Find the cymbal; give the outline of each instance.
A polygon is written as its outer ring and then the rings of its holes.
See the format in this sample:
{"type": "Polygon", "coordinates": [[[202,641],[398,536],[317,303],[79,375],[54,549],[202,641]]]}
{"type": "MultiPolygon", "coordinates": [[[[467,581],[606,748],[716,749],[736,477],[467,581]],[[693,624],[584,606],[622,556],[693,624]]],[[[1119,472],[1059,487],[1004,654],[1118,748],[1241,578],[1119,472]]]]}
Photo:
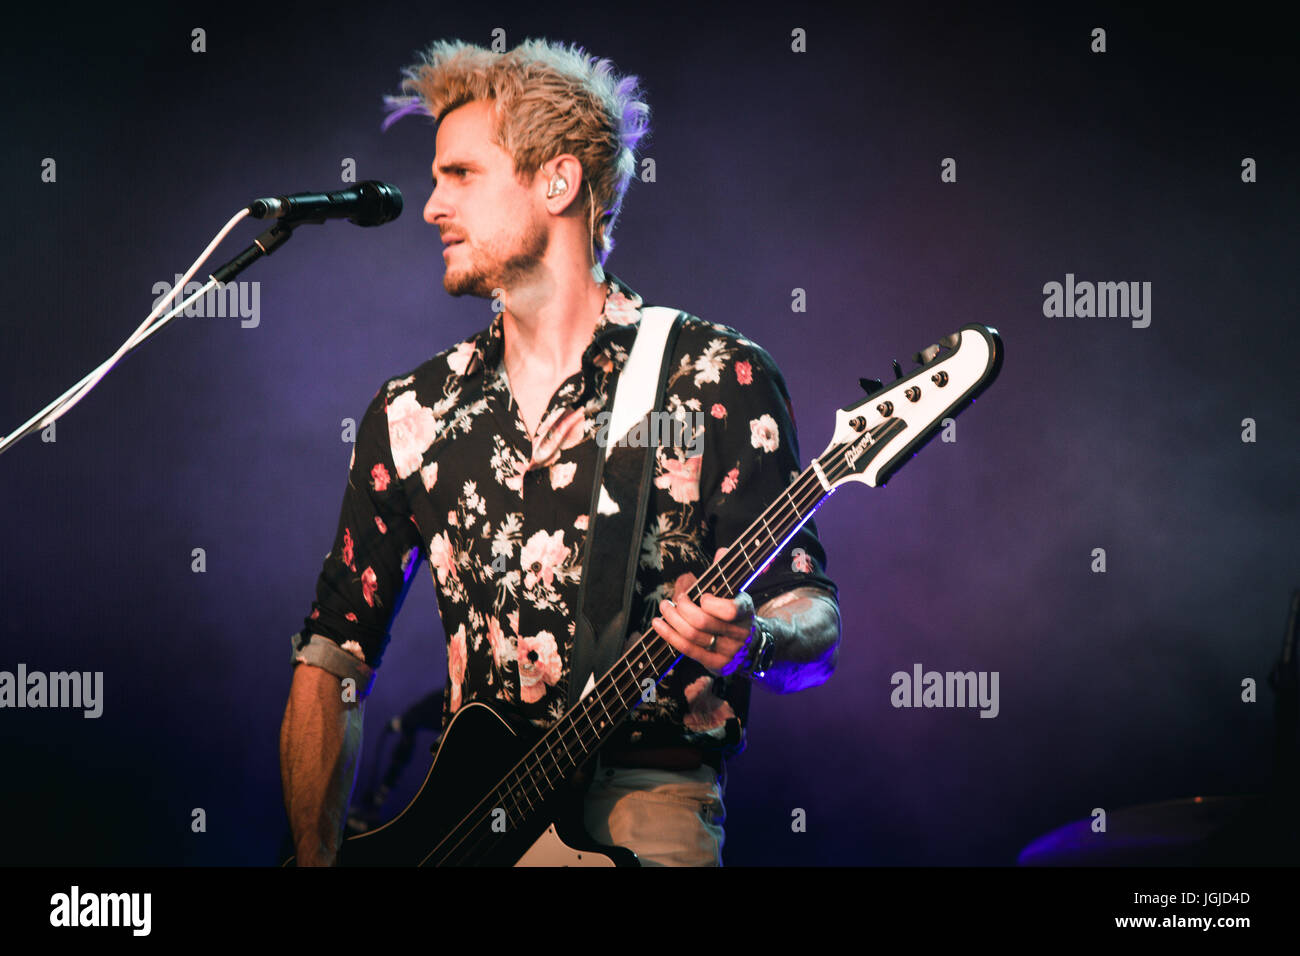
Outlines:
{"type": "Polygon", "coordinates": [[[1105,832],[1093,832],[1093,817],[1071,822],[1032,841],[1020,853],[1016,863],[1023,866],[1089,866],[1290,865],[1300,864],[1300,808],[1294,800],[1286,801],[1279,796],[1254,794],[1227,796],[1197,796],[1123,808],[1107,813],[1105,832]]]}

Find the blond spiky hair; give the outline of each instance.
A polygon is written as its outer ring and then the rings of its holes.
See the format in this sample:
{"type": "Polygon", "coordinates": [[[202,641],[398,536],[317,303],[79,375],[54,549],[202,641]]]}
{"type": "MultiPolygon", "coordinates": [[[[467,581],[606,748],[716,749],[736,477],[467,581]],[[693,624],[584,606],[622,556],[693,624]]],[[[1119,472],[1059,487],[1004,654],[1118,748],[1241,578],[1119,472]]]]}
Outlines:
{"type": "MultiPolygon", "coordinates": [[[[508,52],[498,53],[459,41],[437,41],[421,54],[421,62],[403,70],[402,89],[406,95],[384,97],[390,114],[383,123],[384,130],[402,116],[419,112],[438,121],[454,108],[476,100],[495,100],[496,122],[493,141],[512,156],[517,177],[531,177],[546,161],[566,152],[578,158],[602,223],[593,236],[603,263],[613,248],[611,233],[635,168],[635,148],[649,132],[649,110],[635,76],[618,77],[610,60],[588,56],[582,48],[529,38],[508,52]]],[[[579,197],[584,215],[592,215],[587,195],[579,197]]]]}

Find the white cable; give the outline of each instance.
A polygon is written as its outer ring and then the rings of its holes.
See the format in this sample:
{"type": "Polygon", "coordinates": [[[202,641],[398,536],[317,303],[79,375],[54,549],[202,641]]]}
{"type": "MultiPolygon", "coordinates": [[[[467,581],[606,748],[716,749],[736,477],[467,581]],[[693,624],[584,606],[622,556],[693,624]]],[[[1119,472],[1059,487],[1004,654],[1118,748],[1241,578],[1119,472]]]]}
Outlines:
{"type": "Polygon", "coordinates": [[[0,454],[27,433],[42,428],[63,416],[103,379],[124,354],[137,346],[178,314],[196,298],[206,295],[217,282],[213,278],[201,289],[158,319],[159,314],[185,287],[193,276],[236,225],[249,215],[249,209],[243,208],[226,223],[171,291],[159,303],[149,315],[115,353],[4,439],[0,441],[0,454]]]}

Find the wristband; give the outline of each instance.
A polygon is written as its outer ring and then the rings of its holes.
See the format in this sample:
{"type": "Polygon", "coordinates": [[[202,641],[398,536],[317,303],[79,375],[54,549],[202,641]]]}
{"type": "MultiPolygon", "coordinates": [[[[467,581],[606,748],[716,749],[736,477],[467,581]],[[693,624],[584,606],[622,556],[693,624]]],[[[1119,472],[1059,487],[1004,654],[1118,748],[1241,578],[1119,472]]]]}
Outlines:
{"type": "Polygon", "coordinates": [[[761,618],[755,618],[754,626],[758,634],[758,640],[755,645],[745,664],[744,670],[753,677],[762,679],[772,665],[776,642],[774,637],[766,620],[761,618]]]}

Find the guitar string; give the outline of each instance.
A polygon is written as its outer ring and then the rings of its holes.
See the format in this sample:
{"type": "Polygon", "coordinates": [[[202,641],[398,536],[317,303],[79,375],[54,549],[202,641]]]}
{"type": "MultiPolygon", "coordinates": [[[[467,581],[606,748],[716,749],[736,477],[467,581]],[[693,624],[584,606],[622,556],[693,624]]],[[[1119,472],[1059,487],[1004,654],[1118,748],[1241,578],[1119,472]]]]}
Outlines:
{"type": "MultiPolygon", "coordinates": [[[[548,790],[555,790],[556,784],[546,772],[545,761],[550,760],[560,781],[590,756],[593,741],[597,746],[622,720],[611,720],[605,700],[608,690],[616,691],[615,708],[634,709],[634,701],[641,685],[632,662],[643,655],[650,664],[650,670],[657,676],[675,665],[676,650],[660,639],[654,655],[650,649],[658,637],[657,632],[649,631],[639,639],[596,685],[596,693],[591,696],[605,712],[604,732],[593,723],[590,711],[595,707],[585,706],[582,713],[577,709],[548,731],[507,775],[484,802],[511,803],[520,816],[521,822],[528,817],[516,795],[520,793],[521,785],[531,781],[536,784],[539,770],[547,786],[541,790],[539,801],[546,799],[548,790]],[[574,761],[567,742],[571,738],[584,754],[579,761],[574,761]],[[591,728],[591,741],[588,735],[579,718],[584,715],[591,728]],[[559,754],[561,747],[571,766],[566,770],[559,754]],[[623,682],[631,677],[630,687],[625,687],[623,682]],[[498,796],[505,796],[505,801],[491,799],[498,796]]],[[[829,492],[822,494],[820,480],[813,484],[815,471],[810,467],[783,492],[783,496],[794,506],[796,522],[783,517],[777,522],[781,529],[780,534],[773,534],[765,511],[738,540],[742,542],[752,534],[756,542],[761,541],[761,533],[765,531],[769,544],[774,544],[779,536],[793,535],[793,530],[806,521],[829,492]],[[802,504],[806,506],[811,500],[813,505],[802,518],[798,515],[802,504]],[[808,491],[814,492],[810,499],[808,491]]],[[[748,563],[748,570],[755,570],[755,564],[746,558],[744,563],[738,560],[735,568],[723,571],[726,555],[716,566],[716,574],[722,576],[730,588],[729,579],[733,572],[744,571],[744,564],[748,563]]],[[[711,588],[706,582],[712,575],[707,572],[695,587],[701,595],[711,588]]],[[[734,547],[731,553],[741,558],[749,547],[747,543],[734,547]]],[[[830,465],[837,481],[842,477],[838,468],[840,461],[830,465]]],[[[872,430],[872,442],[878,437],[876,433],[888,425],[886,421],[872,430]]],[[[846,446],[842,452],[833,453],[829,458],[846,457],[848,450],[846,446]]],[[[531,801],[525,796],[529,812],[536,810],[531,801]]],[[[784,511],[786,507],[778,498],[778,512],[784,511]]],[[[488,835],[483,833],[478,843],[488,835]]],[[[474,826],[481,825],[481,819],[474,826]]]]}
{"type": "MultiPolygon", "coordinates": [[[[510,772],[505,779],[498,784],[498,791],[503,784],[510,784],[514,774],[521,765],[527,768],[528,758],[538,753],[542,748],[542,744],[546,744],[546,753],[552,760],[563,781],[566,772],[562,771],[560,763],[553,752],[553,741],[547,739],[557,735],[562,737],[566,730],[558,734],[567,722],[570,716],[574,716],[574,721],[571,721],[576,724],[576,714],[581,709],[586,709],[584,703],[583,707],[575,708],[573,712],[563,718],[555,725],[538,741],[534,745],[530,750],[510,772]]],[[[655,648],[655,652],[661,656],[663,651],[668,651],[667,657],[671,659],[676,652],[671,646],[658,637],[657,633],[652,630],[642,634],[633,650],[637,650],[639,654],[645,654],[651,662],[653,668],[655,664],[655,658],[650,655],[647,646],[647,642],[652,646],[655,640],[659,640],[659,645],[655,648]]],[[[635,697],[635,689],[638,685],[635,681],[635,671],[628,662],[634,659],[638,655],[634,655],[630,649],[610,670],[602,679],[602,684],[607,676],[615,689],[619,689],[618,678],[613,676],[616,667],[621,664],[634,679],[633,684],[633,697],[625,701],[620,697],[617,703],[625,707],[629,710],[634,709],[635,704],[630,701],[635,697]]],[[[788,542],[789,538],[793,536],[794,532],[820,505],[823,500],[834,490],[833,485],[841,480],[844,475],[836,474],[836,476],[827,483],[833,486],[823,493],[819,492],[813,505],[808,511],[808,515],[798,520],[798,522],[791,525],[791,531],[787,533],[783,531],[782,534],[786,534],[782,541],[782,544],[788,542]]],[[[730,573],[721,571],[724,562],[726,558],[725,554],[723,561],[717,562],[705,573],[704,577],[699,580],[693,590],[698,590],[700,595],[706,592],[705,581],[713,576],[716,569],[716,574],[723,576],[724,580],[723,583],[728,583],[726,580],[730,573]]],[[[756,525],[762,523],[768,534],[769,542],[776,542],[777,536],[772,534],[770,527],[766,523],[767,512],[764,512],[760,519],[752,524],[736,541],[743,542],[750,534],[752,529],[756,535],[757,533],[756,525]]],[[[878,432],[887,431],[890,426],[899,423],[899,420],[891,417],[869,431],[870,437],[869,444],[876,444],[880,436],[878,432]]],[[[554,785],[545,774],[542,758],[538,757],[536,763],[536,768],[527,770],[527,771],[518,783],[522,783],[531,776],[535,774],[536,769],[542,769],[544,778],[551,789],[554,789],[554,785]]],[[[790,485],[783,494],[790,499],[790,504],[795,504],[795,500],[791,493],[795,487],[803,482],[813,470],[810,466],[797,480],[790,485]]],[[[596,739],[598,743],[606,736],[612,733],[612,728],[617,726],[616,722],[607,721],[607,729],[605,735],[601,735],[598,731],[596,734],[596,739]]],[[[848,449],[848,445],[856,444],[856,440],[845,444],[842,452],[836,452],[835,455],[842,455],[846,460],[848,449]]],[[[736,546],[733,545],[735,552],[729,551],[728,554],[734,553],[739,554],[743,549],[748,547],[747,543],[736,546]]],[[[477,848],[488,835],[483,833],[470,850],[477,849],[477,848]]],[[[458,842],[457,847],[453,847],[452,852],[472,834],[473,830],[458,842]]],[[[436,848],[423,859],[422,864],[435,854],[436,848]]],[[[440,846],[455,833],[455,829],[453,832],[443,839],[438,845],[440,846]]],[[[666,668],[660,664],[656,674],[661,674],[666,668]]],[[[672,666],[675,666],[676,660],[680,660],[681,655],[677,655],[676,659],[672,660],[672,666]]],[[[823,468],[823,474],[828,475],[831,469],[823,468]]],[[[572,757],[569,753],[566,744],[565,751],[571,761],[572,757]]],[[[754,564],[750,563],[749,568],[751,571],[755,570],[754,564]]],[[[771,557],[764,563],[763,567],[770,563],[771,557]]],[[[544,800],[547,796],[539,796],[539,800],[544,800]]],[[[444,859],[444,861],[451,856],[450,852],[444,859]]],[[[598,701],[602,704],[602,709],[604,709],[603,701],[598,701]]],[[[532,809],[532,804],[529,800],[530,809],[532,809]]],[[[586,715],[590,723],[590,715],[586,715]]],[[[580,734],[585,732],[579,728],[580,734]]],[[[578,742],[582,743],[581,735],[578,742]]],[[[818,480],[818,486],[823,484],[818,480]]],[[[607,709],[605,717],[609,716],[607,709]]],[[[739,566],[735,570],[742,570],[739,566]]],[[[820,457],[815,461],[820,462],[820,457]]],[[[509,792],[505,796],[510,797],[509,792]]],[[[834,455],[826,457],[834,457],[834,455]]],[[[594,723],[593,730],[595,730],[594,723]]],[[[585,749],[585,742],[583,746],[585,749]]]]}
{"type": "MultiPolygon", "coordinates": [[[[587,702],[563,719],[564,729],[552,728],[506,776],[504,780],[448,834],[430,856],[468,824],[468,831],[450,848],[439,863],[444,863],[456,856],[472,855],[495,832],[483,827],[487,817],[481,811],[490,803],[492,812],[503,808],[511,825],[523,822],[537,808],[528,793],[536,793],[536,802],[540,805],[572,770],[589,758],[590,752],[621,723],[609,714],[609,703],[630,711],[629,701],[621,698],[625,692],[639,697],[640,684],[631,662],[645,657],[656,676],[666,670],[677,652],[663,641],[653,654],[651,640],[659,638],[652,630],[642,635],[599,682],[587,702]],[[597,728],[591,713],[597,706],[605,712],[605,718],[597,728]],[[582,753],[582,758],[575,762],[568,745],[570,739],[582,753]],[[545,766],[549,758],[558,781],[553,781],[545,766]],[[539,776],[547,786],[525,786],[530,780],[537,784],[539,776]],[[616,692],[616,702],[607,701],[610,689],[616,692]],[[571,765],[565,770],[564,759],[571,765]]],[[[738,561],[734,571],[742,571],[746,565],[738,561]]]]}
{"type": "MultiPolygon", "coordinates": [[[[548,786],[536,798],[541,803],[555,787],[544,767],[547,757],[556,765],[556,774],[562,780],[567,774],[558,758],[557,740],[574,767],[581,764],[573,761],[564,739],[574,737],[573,728],[577,730],[575,743],[584,751],[583,760],[587,759],[593,741],[598,742],[602,736],[601,729],[596,727],[591,715],[592,703],[598,704],[607,714],[602,726],[608,733],[618,724],[610,718],[605,698],[609,689],[622,691],[622,682],[630,675],[636,688],[635,671],[627,661],[644,655],[654,668],[657,658],[650,654],[645,638],[658,636],[651,630],[636,642],[633,649],[627,652],[598,683],[590,701],[560,720],[566,726],[562,732],[555,733],[556,727],[546,734],[497,785],[439,844],[428,856],[432,856],[468,822],[469,830],[450,849],[441,862],[445,861],[462,849],[463,843],[477,832],[481,834],[471,847],[463,848],[472,853],[491,833],[481,830],[486,818],[480,811],[484,809],[484,804],[492,804],[491,812],[504,808],[512,825],[516,822],[510,811],[522,822],[535,807],[527,795],[529,789],[521,786],[529,780],[536,780],[539,769],[548,786]],[[585,717],[590,727],[590,739],[587,729],[582,726],[581,717],[585,717]],[[529,805],[526,811],[523,806],[524,801],[529,805]]],[[[806,473],[790,487],[795,488],[807,477],[806,473]]],[[[800,489],[799,498],[805,497],[806,489],[800,489]]],[[[674,654],[671,646],[665,643],[663,647],[674,654]]],[[[738,560],[736,571],[744,567],[738,560]]],[[[743,541],[748,535],[742,535],[739,540],[743,541]]],[[[785,496],[790,497],[788,488],[785,496]]],[[[626,702],[619,703],[626,708],[626,702]]]]}
{"type": "MultiPolygon", "coordinates": [[[[543,736],[492,791],[425,857],[425,862],[431,857],[469,821],[470,829],[449,851],[439,862],[443,863],[459,850],[466,839],[470,838],[475,831],[480,831],[480,836],[468,850],[471,854],[491,833],[480,830],[487,817],[480,814],[476,820],[470,821],[484,804],[493,803],[498,805],[491,808],[494,812],[501,803],[513,803],[520,816],[520,823],[528,817],[518,799],[510,799],[520,792],[521,785],[531,780],[535,784],[538,769],[542,771],[542,778],[546,781],[548,790],[554,790],[556,785],[545,772],[544,759],[538,754],[539,750],[545,749],[545,755],[557,765],[557,773],[562,781],[567,773],[562,769],[556,754],[555,739],[562,738],[567,732],[567,727],[562,730],[561,725],[572,724],[578,730],[577,741],[582,748],[588,751],[583,760],[589,759],[591,748],[586,739],[586,733],[577,718],[584,715],[591,724],[591,714],[580,714],[579,710],[589,709],[584,706],[574,710],[543,736]],[[529,758],[535,758],[531,766],[529,758]],[[497,799],[504,796],[505,800],[497,799]]],[[[758,526],[762,525],[771,543],[775,543],[777,539],[766,522],[766,512],[750,525],[738,539],[741,544],[736,545],[699,580],[694,588],[702,595],[711,585],[706,582],[716,574],[723,577],[724,583],[728,583],[732,573],[743,571],[746,563],[752,572],[756,568],[753,562],[746,560],[742,561],[747,545],[746,539],[753,535],[757,541],[760,534],[758,526]],[[729,556],[734,557],[736,566],[730,570],[722,570],[729,556]]],[[[800,523],[807,519],[799,515],[801,505],[813,505],[807,509],[809,516],[829,492],[822,489],[821,482],[816,477],[815,470],[810,466],[781,494],[794,508],[794,517],[800,523]]],[[[636,672],[627,662],[643,654],[659,674],[668,669],[663,665],[669,662],[666,658],[662,663],[649,652],[654,640],[659,640],[659,651],[668,651],[667,658],[671,658],[678,653],[654,631],[650,630],[643,634],[634,645],[607,673],[606,677],[610,677],[620,666],[632,677],[632,691],[641,686],[636,680],[636,672]]],[[[617,726],[618,722],[609,720],[603,697],[604,693],[598,684],[595,690],[601,695],[596,700],[606,712],[605,733],[603,734],[592,724],[593,740],[597,744],[617,726]]],[[[823,465],[823,472],[830,476],[831,472],[835,472],[834,482],[844,476],[839,473],[840,461],[828,462],[829,468],[823,465]]],[[[854,443],[847,443],[843,449],[831,454],[830,459],[846,458],[849,445],[854,443]]],[[[620,691],[622,676],[614,675],[611,681],[613,690],[620,691]]],[[[536,809],[531,801],[525,796],[530,812],[536,809]]],[[[776,503],[781,505],[780,511],[785,511],[787,507],[779,498],[776,503]]],[[[538,797],[539,802],[547,798],[544,790],[538,797]]],[[[620,699],[619,704],[630,709],[627,702],[620,699]]],[[[779,523],[783,525],[790,519],[783,517],[779,523]]],[[[876,436],[874,428],[871,433],[873,444],[876,436]]],[[[790,521],[791,527],[797,527],[796,521],[790,521]]],[[[882,423],[877,429],[883,428],[886,423],[882,423]]],[[[565,751],[571,759],[566,746],[565,751]]],[[[603,676],[601,683],[606,683],[603,676]]]]}
{"type": "MultiPolygon", "coordinates": [[[[581,727],[577,717],[585,716],[591,724],[591,714],[580,713],[591,706],[584,703],[563,717],[525,754],[488,795],[479,802],[421,861],[421,866],[437,853],[441,847],[468,823],[469,829],[436,864],[441,866],[477,831],[481,831],[482,826],[496,809],[506,809],[501,803],[513,803],[520,816],[520,823],[536,808],[525,796],[529,809],[526,814],[517,799],[511,799],[528,782],[535,784],[538,770],[546,782],[548,791],[555,790],[557,783],[551,781],[544,768],[545,759],[538,753],[542,750],[555,766],[561,781],[581,763],[577,763],[568,771],[563,771],[556,750],[556,742],[569,734],[568,724],[576,730],[576,741],[587,753],[581,760],[589,759],[591,751],[585,736],[587,731],[581,727]],[[479,811],[486,804],[494,804],[485,815],[479,811]]],[[[612,689],[620,691],[622,677],[613,673],[621,665],[632,679],[630,691],[639,696],[636,673],[626,661],[645,654],[652,667],[667,670],[650,652],[655,640],[672,655],[681,655],[652,629],[641,635],[635,643],[606,674],[589,695],[606,711],[606,720],[602,725],[604,733],[592,723],[593,743],[597,745],[616,728],[621,721],[610,721],[600,684],[613,674],[612,689]]],[[[731,574],[743,571],[746,563],[751,573],[757,566],[745,556],[748,546],[746,539],[753,535],[757,544],[760,534],[765,534],[771,544],[775,544],[778,538],[767,524],[766,510],[736,539],[739,543],[732,546],[720,560],[714,563],[687,593],[696,592],[696,600],[714,585],[710,578],[720,576],[729,589],[731,574]],[[733,558],[737,566],[724,572],[723,566],[730,563],[733,558]]],[[[784,490],[775,505],[780,505],[777,514],[783,514],[777,526],[784,526],[788,520],[791,527],[796,527],[810,516],[830,491],[823,488],[814,468],[810,464],[793,483],[784,490]],[[800,509],[808,505],[807,515],[801,517],[800,509]],[[794,520],[782,513],[791,508],[794,520]]],[[[832,460],[824,463],[817,459],[832,486],[853,469],[847,467],[841,475],[839,468],[846,460],[848,448],[858,442],[848,442],[828,457],[832,460]]],[[[467,850],[471,855],[483,841],[495,834],[489,832],[480,832],[480,836],[467,850]]],[[[883,430],[893,419],[889,419],[870,430],[871,444],[875,444],[878,430],[883,430]]],[[[541,790],[538,797],[539,804],[550,795],[541,790]]],[[[633,710],[620,696],[617,704],[633,710]]],[[[566,757],[572,759],[565,746],[566,757]]],[[[782,530],[782,535],[790,533],[782,530]]]]}
{"type": "MultiPolygon", "coordinates": [[[[783,526],[780,533],[774,535],[766,520],[767,514],[762,515],[751,524],[750,528],[740,535],[737,541],[742,542],[753,532],[757,544],[761,538],[757,526],[762,524],[769,544],[773,544],[779,539],[793,533],[793,529],[807,520],[820,504],[820,481],[812,482],[815,477],[815,473],[811,467],[803,472],[782,494],[794,508],[796,521],[789,521],[788,516],[782,516],[778,523],[783,526]],[[806,492],[813,491],[812,499],[816,499],[805,515],[800,518],[799,513],[801,509],[809,501],[806,492]],[[796,497],[804,499],[802,504],[796,501],[796,497]],[[792,530],[786,531],[787,525],[792,530]],[[799,488],[805,483],[807,487],[799,488]]],[[[621,665],[632,679],[632,686],[628,690],[634,690],[642,685],[636,676],[636,672],[630,665],[630,661],[639,655],[634,653],[642,642],[638,641],[629,648],[623,657],[615,663],[601,680],[595,683],[595,690],[599,692],[608,677],[614,689],[620,691],[618,703],[623,706],[627,707],[629,702],[623,699],[621,679],[614,671],[621,665]]],[[[549,737],[554,733],[559,739],[559,743],[571,759],[567,746],[562,738],[566,735],[566,730],[562,725],[569,723],[577,724],[577,743],[588,752],[583,754],[582,761],[588,759],[590,755],[585,737],[586,731],[576,719],[577,714],[575,708],[573,721],[568,721],[564,718],[544,736],[549,737]]],[[[539,740],[538,745],[534,747],[530,753],[536,753],[545,744],[546,756],[551,757],[559,765],[558,752],[555,741],[539,740]]],[[[711,585],[707,583],[710,576],[707,571],[705,575],[693,586],[692,591],[698,592],[696,599],[711,590],[711,585]]],[[[735,571],[744,571],[744,565],[739,563],[739,559],[743,558],[747,545],[734,546],[729,553],[736,555],[738,562],[735,571]]],[[[724,578],[723,583],[731,590],[731,571],[722,571],[721,567],[726,560],[726,554],[718,564],[718,574],[724,578]]],[[[645,648],[640,648],[640,652],[644,654],[654,664],[654,659],[647,653],[645,648]]],[[[749,566],[748,570],[752,571],[756,569],[754,563],[746,561],[749,566]]],[[[529,769],[524,777],[535,775],[535,770],[529,769]]],[[[526,778],[522,778],[518,781],[504,781],[514,783],[524,783],[526,778]]],[[[665,642],[664,647],[675,654],[670,645],[665,642]]],[[[595,734],[599,739],[600,731],[593,727],[595,734]]],[[[649,636],[656,637],[658,633],[648,632],[649,636]]],[[[580,765],[580,761],[574,762],[574,766],[580,765]]],[[[542,762],[539,758],[537,762],[539,767],[542,762]]],[[[843,476],[837,474],[835,480],[843,476]]],[[[780,504],[780,499],[773,504],[780,504]]],[[[527,755],[522,763],[526,762],[527,755]]],[[[734,588],[738,592],[740,588],[734,588]]]]}
{"type": "MultiPolygon", "coordinates": [[[[544,765],[548,758],[557,765],[561,776],[566,773],[560,752],[568,759],[570,771],[585,762],[611,726],[619,724],[623,714],[610,715],[608,693],[613,690],[615,712],[634,709],[635,698],[644,694],[644,680],[648,669],[657,678],[667,670],[677,652],[665,642],[657,646],[658,654],[651,652],[658,632],[650,631],[632,644],[593,688],[592,703],[552,729],[522,762],[522,767],[511,774],[505,784],[512,790],[540,773],[549,781],[544,765]],[[597,706],[604,711],[605,718],[598,727],[593,720],[597,706]],[[568,746],[572,740],[582,755],[575,761],[568,746]],[[650,667],[634,666],[643,656],[650,667]]],[[[706,575],[692,588],[696,600],[705,593],[718,592],[711,582],[713,576],[722,578],[726,593],[739,592],[732,580],[739,575],[756,570],[758,566],[746,557],[752,544],[773,544],[807,519],[799,514],[806,508],[809,516],[820,502],[820,483],[797,488],[797,482],[784,494],[795,509],[795,521],[784,515],[778,523],[782,530],[775,534],[766,522],[751,535],[742,535],[735,549],[734,567],[724,568],[721,561],[714,575],[706,575]]]]}

